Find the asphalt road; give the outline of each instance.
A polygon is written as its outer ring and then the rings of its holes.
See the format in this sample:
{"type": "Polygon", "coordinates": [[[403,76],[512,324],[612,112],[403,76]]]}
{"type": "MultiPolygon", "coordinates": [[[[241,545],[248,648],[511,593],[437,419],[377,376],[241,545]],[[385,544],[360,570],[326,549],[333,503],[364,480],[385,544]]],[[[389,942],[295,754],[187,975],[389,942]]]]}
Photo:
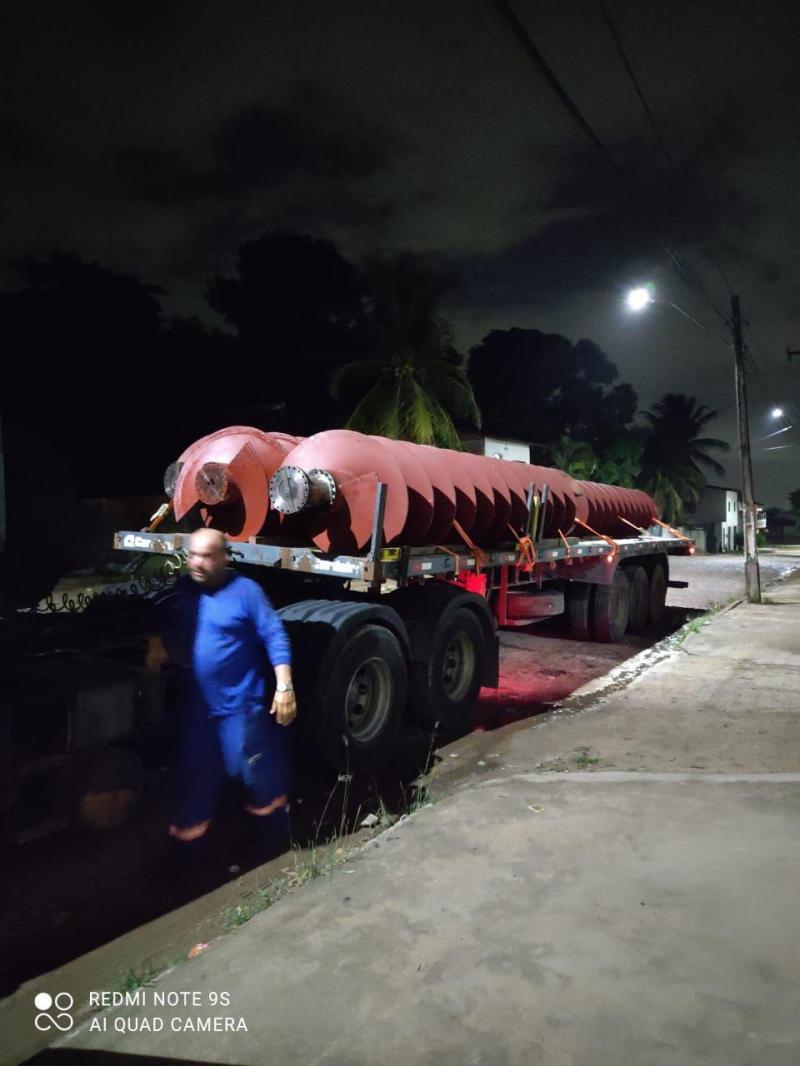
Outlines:
{"type": "MultiPolygon", "coordinates": [[[[720,555],[702,555],[673,557],[670,561],[670,575],[673,579],[689,581],[689,589],[669,589],[667,604],[677,607],[699,609],[708,609],[713,606],[726,603],[731,598],[744,595],[744,558],[740,552],[720,555]]],[[[800,552],[783,553],[759,553],[759,558],[762,586],[800,567],[800,552]]]]}
{"type": "MultiPolygon", "coordinates": [[[[637,636],[628,635],[620,645],[578,641],[572,638],[564,622],[559,619],[501,633],[501,684],[497,690],[484,690],[477,705],[474,727],[480,730],[494,729],[540,712],[569,695],[584,684],[607,673],[622,662],[681,627],[693,612],[707,610],[744,594],[744,564],[742,554],[679,556],[670,558],[670,579],[690,582],[687,589],[669,589],[664,623],[637,636]]],[[[765,554],[760,557],[762,587],[800,567],[799,552],[794,554],[765,554]]]]}

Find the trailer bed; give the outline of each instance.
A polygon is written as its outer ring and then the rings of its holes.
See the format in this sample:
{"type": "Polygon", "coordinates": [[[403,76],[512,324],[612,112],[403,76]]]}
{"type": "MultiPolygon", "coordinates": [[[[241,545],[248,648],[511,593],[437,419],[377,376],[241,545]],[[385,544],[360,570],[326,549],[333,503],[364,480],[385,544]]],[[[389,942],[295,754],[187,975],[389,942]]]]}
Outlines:
{"type": "MultiPolygon", "coordinates": [[[[537,542],[533,560],[515,545],[501,546],[481,552],[480,561],[466,545],[382,548],[373,554],[331,556],[308,546],[288,545],[256,538],[249,542],[229,542],[232,559],[237,562],[292,572],[366,582],[374,586],[389,581],[400,587],[426,577],[444,577],[496,567],[518,568],[533,578],[561,576],[579,580],[584,576],[597,581],[597,564],[657,553],[685,555],[694,553],[694,544],[686,538],[648,535],[617,540],[567,538],[565,543],[554,539],[537,542]]],[[[120,531],[115,534],[114,547],[119,550],[181,556],[190,534],[137,531],[120,531]]]]}

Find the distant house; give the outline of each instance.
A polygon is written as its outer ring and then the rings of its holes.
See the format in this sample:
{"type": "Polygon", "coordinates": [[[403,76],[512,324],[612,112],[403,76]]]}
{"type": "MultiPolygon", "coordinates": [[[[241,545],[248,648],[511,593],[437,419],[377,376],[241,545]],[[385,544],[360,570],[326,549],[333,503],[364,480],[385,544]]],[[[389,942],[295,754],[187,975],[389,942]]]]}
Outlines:
{"type": "Polygon", "coordinates": [[[471,432],[464,432],[459,435],[463,450],[471,453],[525,463],[530,463],[530,444],[521,441],[488,437],[471,432]]]}
{"type": "MultiPolygon", "coordinates": [[[[743,532],[743,503],[739,491],[734,488],[707,484],[703,489],[696,504],[687,506],[687,515],[691,515],[693,524],[703,528],[706,533],[706,546],[708,552],[726,552],[735,550],[738,535],[743,532]]],[[[766,514],[761,504],[756,503],[756,530],[764,530],[767,523],[766,514]]]]}
{"type": "Polygon", "coordinates": [[[740,514],[739,491],[734,488],[707,484],[700,493],[697,503],[687,507],[687,515],[691,516],[692,524],[704,528],[706,535],[706,549],[710,552],[727,552],[735,549],[737,531],[740,527],[740,514]]]}

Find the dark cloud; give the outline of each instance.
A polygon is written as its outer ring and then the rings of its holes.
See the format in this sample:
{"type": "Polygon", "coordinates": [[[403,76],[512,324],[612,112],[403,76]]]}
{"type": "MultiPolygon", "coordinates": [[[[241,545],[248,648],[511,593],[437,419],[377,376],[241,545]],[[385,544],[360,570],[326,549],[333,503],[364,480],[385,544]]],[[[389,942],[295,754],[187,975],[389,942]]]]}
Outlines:
{"type": "Polygon", "coordinates": [[[631,274],[651,273],[668,248],[699,248],[717,254],[719,249],[745,247],[748,232],[760,213],[757,192],[746,193],[736,182],[737,167],[757,153],[753,137],[720,120],[707,129],[671,165],[652,140],[640,135],[608,144],[610,155],[630,181],[633,193],[627,192],[598,152],[589,144],[572,145],[568,150],[538,152],[537,161],[553,178],[549,189],[519,206],[521,220],[537,210],[551,217],[534,235],[494,255],[467,256],[460,262],[465,293],[482,306],[548,306],[556,301],[601,287],[617,287],[631,274]]]}
{"type": "Polygon", "coordinates": [[[124,148],[117,153],[117,166],[131,193],[156,204],[189,203],[200,200],[223,201],[253,193],[276,190],[292,181],[307,180],[324,188],[332,183],[350,183],[373,177],[387,166],[389,154],[403,150],[399,141],[383,129],[356,131],[357,122],[349,129],[341,114],[334,119],[327,108],[322,108],[308,91],[304,99],[285,107],[248,106],[225,118],[211,133],[205,149],[193,154],[170,149],[146,147],[124,148]]]}
{"type": "Polygon", "coordinates": [[[288,230],[314,235],[334,227],[352,231],[368,228],[372,233],[385,232],[398,206],[387,199],[372,202],[340,184],[321,190],[307,188],[290,190],[284,196],[263,198],[256,212],[233,200],[224,202],[217,211],[207,213],[171,243],[159,267],[159,273],[182,285],[187,285],[211,274],[228,270],[240,245],[254,236],[277,229],[288,230]]]}
{"type": "Polygon", "coordinates": [[[0,118],[0,162],[10,164],[29,162],[38,155],[40,143],[34,133],[21,122],[7,118],[0,118]]]}
{"type": "Polygon", "coordinates": [[[326,181],[333,179],[364,178],[385,167],[386,159],[376,145],[354,133],[332,130],[321,116],[296,109],[284,110],[254,107],[234,116],[223,124],[215,138],[215,150],[218,172],[226,177],[228,185],[234,190],[273,187],[300,175],[326,181]]]}
{"type": "Polygon", "coordinates": [[[637,264],[653,261],[652,245],[628,213],[604,212],[578,214],[547,224],[535,235],[498,254],[466,257],[458,262],[465,299],[479,306],[510,307],[525,305],[546,307],[565,299],[567,295],[595,289],[599,286],[616,287],[624,275],[637,272],[637,264]]]}

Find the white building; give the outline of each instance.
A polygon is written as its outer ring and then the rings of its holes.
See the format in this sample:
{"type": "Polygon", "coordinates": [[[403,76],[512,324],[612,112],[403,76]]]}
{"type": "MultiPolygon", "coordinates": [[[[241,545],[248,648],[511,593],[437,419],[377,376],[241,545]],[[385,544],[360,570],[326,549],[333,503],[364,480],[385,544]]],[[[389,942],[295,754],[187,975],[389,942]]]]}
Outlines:
{"type": "Polygon", "coordinates": [[[708,484],[703,489],[696,504],[687,506],[687,517],[691,515],[691,524],[703,527],[706,531],[706,544],[708,552],[725,552],[735,550],[736,533],[740,527],[740,506],[738,489],[708,484]]]}
{"type": "Polygon", "coordinates": [[[472,432],[462,432],[460,436],[462,446],[465,451],[490,457],[525,463],[530,463],[530,445],[525,442],[487,437],[472,432]]]}

